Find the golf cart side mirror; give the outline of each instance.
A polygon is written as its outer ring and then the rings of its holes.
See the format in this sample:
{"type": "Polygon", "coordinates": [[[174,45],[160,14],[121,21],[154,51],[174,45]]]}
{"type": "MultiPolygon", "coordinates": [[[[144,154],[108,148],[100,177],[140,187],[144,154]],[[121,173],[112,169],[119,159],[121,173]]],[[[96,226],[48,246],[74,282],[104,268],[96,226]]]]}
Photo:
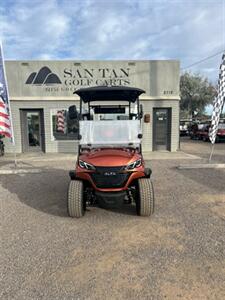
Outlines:
{"type": "Polygon", "coordinates": [[[143,135],[139,133],[138,136],[139,140],[140,139],[144,136],[143,135]]]}
{"type": "Polygon", "coordinates": [[[140,119],[144,118],[143,117],[143,106],[144,105],[140,104],[140,119]]]}
{"type": "Polygon", "coordinates": [[[69,114],[69,119],[73,120],[78,119],[79,115],[77,109],[76,110],[76,105],[71,105],[73,106],[70,106],[68,110],[69,114]]]}

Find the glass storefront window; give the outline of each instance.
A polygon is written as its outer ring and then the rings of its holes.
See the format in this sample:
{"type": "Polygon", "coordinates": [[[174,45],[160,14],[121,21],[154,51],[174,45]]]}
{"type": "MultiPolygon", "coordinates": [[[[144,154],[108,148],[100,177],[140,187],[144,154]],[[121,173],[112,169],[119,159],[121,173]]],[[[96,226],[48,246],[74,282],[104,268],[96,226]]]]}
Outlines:
{"type": "Polygon", "coordinates": [[[52,110],[52,128],[53,136],[55,140],[77,140],[78,138],[79,124],[78,120],[70,120],[68,116],[68,110],[64,109],[54,109],[56,110],[52,110]]]}

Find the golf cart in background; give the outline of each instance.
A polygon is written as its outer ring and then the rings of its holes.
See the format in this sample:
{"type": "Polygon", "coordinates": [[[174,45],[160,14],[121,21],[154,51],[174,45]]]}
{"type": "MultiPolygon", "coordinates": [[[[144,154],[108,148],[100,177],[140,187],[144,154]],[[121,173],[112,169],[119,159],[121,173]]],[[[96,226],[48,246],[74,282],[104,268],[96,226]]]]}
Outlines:
{"type": "MultiPolygon", "coordinates": [[[[196,139],[205,141],[205,142],[209,141],[209,135],[211,124],[211,122],[204,122],[206,123],[193,124],[191,128],[190,134],[190,138],[192,139],[196,139]]],[[[214,142],[220,142],[225,141],[225,124],[221,122],[218,124],[218,128],[216,136],[216,141],[214,142]]]]}
{"type": "Polygon", "coordinates": [[[80,89],[75,92],[80,98],[80,107],[78,112],[75,105],[69,108],[69,118],[75,120],[79,117],[79,150],[75,170],[69,172],[71,179],[68,190],[68,214],[72,217],[82,217],[85,212],[86,205],[98,205],[104,208],[120,207],[125,204],[136,204],[136,210],[138,215],[143,216],[150,216],[154,210],[154,197],[153,186],[150,178],[151,174],[151,170],[145,167],[144,161],[142,156],[141,141],[142,137],[141,130],[142,107],[139,103],[139,97],[144,91],[138,88],[124,87],[116,87],[100,86],[80,89]]]}
{"type": "Polygon", "coordinates": [[[189,134],[189,129],[191,122],[191,120],[189,119],[181,119],[180,122],[179,128],[180,132],[180,136],[188,136],[189,134]]]}

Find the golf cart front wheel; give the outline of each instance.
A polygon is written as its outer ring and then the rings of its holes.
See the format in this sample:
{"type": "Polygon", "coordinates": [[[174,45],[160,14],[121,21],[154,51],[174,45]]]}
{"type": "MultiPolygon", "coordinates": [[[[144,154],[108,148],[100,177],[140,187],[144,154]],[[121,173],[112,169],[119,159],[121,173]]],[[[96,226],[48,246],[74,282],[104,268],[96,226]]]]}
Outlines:
{"type": "Polygon", "coordinates": [[[140,178],[142,179],[138,179],[138,195],[136,203],[137,213],[138,215],[143,216],[149,216],[153,214],[154,210],[154,194],[153,185],[150,179],[148,178],[140,178]]]}
{"type": "Polygon", "coordinates": [[[68,197],[67,202],[68,200],[68,213],[70,217],[74,217],[79,218],[83,216],[85,212],[85,206],[83,194],[83,182],[81,181],[75,180],[71,180],[69,185],[68,192],[68,197]]]}

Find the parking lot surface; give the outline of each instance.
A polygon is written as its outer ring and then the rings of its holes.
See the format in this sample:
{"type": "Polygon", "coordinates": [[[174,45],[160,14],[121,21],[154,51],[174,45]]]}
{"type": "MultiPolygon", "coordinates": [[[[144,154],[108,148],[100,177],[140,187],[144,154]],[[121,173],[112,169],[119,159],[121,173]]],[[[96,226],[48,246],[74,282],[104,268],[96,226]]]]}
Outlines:
{"type": "MultiPolygon", "coordinates": [[[[176,168],[180,160],[150,160],[146,164],[152,168],[156,202],[155,213],[150,219],[136,216],[134,207],[125,207],[121,210],[106,210],[95,207],[88,208],[85,216],[80,219],[72,219],[67,216],[66,199],[69,180],[68,171],[73,165],[72,161],[29,162],[34,166],[44,169],[41,174],[0,175],[1,223],[1,264],[0,299],[149,299],[225,299],[225,169],[180,170],[176,168]]],[[[180,149],[207,160],[210,144],[183,138],[180,149]]],[[[225,143],[216,145],[215,161],[224,163],[225,151],[225,143]]]]}
{"type": "MultiPolygon", "coordinates": [[[[189,136],[185,137],[181,137],[181,150],[192,155],[194,155],[198,156],[204,161],[208,161],[209,159],[212,148],[212,144],[209,142],[205,142],[201,140],[191,140],[189,136]]],[[[212,163],[225,163],[225,142],[218,142],[220,143],[215,143],[212,158],[212,163]]]]}

